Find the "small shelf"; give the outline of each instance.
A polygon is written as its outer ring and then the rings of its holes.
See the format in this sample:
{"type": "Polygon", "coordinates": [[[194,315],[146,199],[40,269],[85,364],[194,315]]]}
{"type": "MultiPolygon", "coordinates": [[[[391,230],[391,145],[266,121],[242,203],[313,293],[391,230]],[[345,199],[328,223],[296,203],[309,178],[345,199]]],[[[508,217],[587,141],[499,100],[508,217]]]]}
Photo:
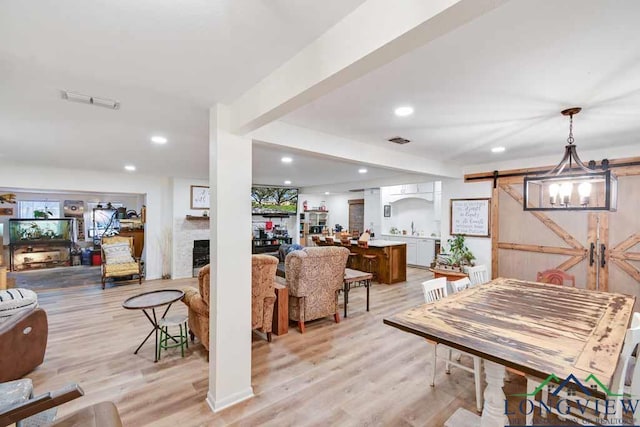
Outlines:
{"type": "Polygon", "coordinates": [[[267,218],[286,218],[298,215],[294,212],[290,213],[252,213],[252,216],[261,216],[267,218]]]}
{"type": "Polygon", "coordinates": [[[208,216],[200,216],[186,215],[186,219],[188,220],[192,220],[196,221],[201,220],[208,220],[211,218],[208,216]]]}

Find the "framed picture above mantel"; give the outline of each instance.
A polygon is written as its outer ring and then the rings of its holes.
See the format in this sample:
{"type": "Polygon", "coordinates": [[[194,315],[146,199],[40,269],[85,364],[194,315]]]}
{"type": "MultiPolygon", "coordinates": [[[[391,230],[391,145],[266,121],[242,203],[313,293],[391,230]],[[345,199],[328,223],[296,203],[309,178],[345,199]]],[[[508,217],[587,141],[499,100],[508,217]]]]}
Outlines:
{"type": "Polygon", "coordinates": [[[205,210],[210,209],[210,193],[209,186],[205,186],[191,185],[190,194],[190,208],[195,210],[196,209],[201,209],[205,210]]]}
{"type": "Polygon", "coordinates": [[[450,235],[461,235],[473,237],[490,237],[490,212],[491,198],[474,198],[470,199],[450,199],[450,235]]]}

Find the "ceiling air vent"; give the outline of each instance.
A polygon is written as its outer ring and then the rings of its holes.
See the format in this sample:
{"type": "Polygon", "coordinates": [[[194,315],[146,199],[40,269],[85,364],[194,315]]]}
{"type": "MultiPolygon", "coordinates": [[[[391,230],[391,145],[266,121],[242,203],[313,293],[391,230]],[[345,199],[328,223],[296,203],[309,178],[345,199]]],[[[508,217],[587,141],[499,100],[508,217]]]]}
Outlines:
{"type": "Polygon", "coordinates": [[[393,143],[400,144],[405,144],[410,142],[410,140],[398,136],[388,139],[388,141],[393,143]]]}
{"type": "Polygon", "coordinates": [[[63,90],[62,93],[62,98],[70,101],[88,104],[116,110],[120,108],[120,103],[115,100],[92,96],[81,94],[63,90]]]}

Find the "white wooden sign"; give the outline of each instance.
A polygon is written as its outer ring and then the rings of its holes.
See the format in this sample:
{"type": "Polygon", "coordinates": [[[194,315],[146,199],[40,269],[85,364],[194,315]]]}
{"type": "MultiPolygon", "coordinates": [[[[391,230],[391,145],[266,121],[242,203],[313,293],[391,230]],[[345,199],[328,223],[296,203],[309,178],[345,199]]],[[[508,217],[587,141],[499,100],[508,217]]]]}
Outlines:
{"type": "Polygon", "coordinates": [[[450,204],[450,235],[461,235],[481,237],[490,237],[490,198],[483,198],[481,199],[451,199],[450,204]]]}

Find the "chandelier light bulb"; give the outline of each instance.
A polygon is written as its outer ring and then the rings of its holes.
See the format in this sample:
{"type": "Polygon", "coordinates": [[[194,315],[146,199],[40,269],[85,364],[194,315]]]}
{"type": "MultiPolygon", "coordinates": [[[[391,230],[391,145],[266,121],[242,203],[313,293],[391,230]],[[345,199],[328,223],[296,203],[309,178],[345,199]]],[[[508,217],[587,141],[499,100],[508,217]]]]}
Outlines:
{"type": "Polygon", "coordinates": [[[560,194],[562,199],[562,203],[566,206],[568,206],[570,202],[572,192],[573,188],[573,183],[569,182],[560,185],[560,194]]]}
{"type": "Polygon", "coordinates": [[[557,196],[559,192],[560,186],[556,183],[552,183],[549,187],[550,204],[553,206],[557,203],[557,196]]]}
{"type": "Polygon", "coordinates": [[[591,189],[592,191],[592,184],[588,182],[582,182],[578,187],[578,191],[580,198],[580,204],[584,206],[588,205],[589,204],[591,189]]]}

